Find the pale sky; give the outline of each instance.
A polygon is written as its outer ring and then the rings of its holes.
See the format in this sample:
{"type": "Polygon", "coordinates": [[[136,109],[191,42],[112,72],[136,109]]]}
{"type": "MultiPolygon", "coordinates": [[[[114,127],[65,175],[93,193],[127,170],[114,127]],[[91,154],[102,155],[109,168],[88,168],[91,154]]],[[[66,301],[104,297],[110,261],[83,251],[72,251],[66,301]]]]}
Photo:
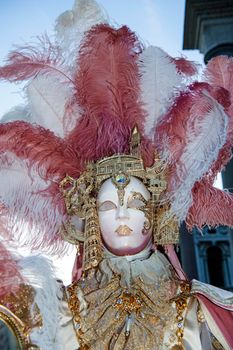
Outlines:
{"type": "MultiPolygon", "coordinates": [[[[180,56],[181,54],[192,60],[203,63],[203,56],[197,51],[182,51],[184,18],[185,4],[185,0],[99,0],[99,3],[105,8],[111,19],[120,25],[127,24],[132,30],[136,31],[140,38],[146,44],[150,44],[158,46],[173,56],[180,56]]],[[[0,0],[0,64],[2,64],[5,57],[14,44],[21,45],[32,40],[32,38],[45,32],[52,34],[53,25],[57,16],[63,12],[72,8],[73,0],[0,0]]],[[[14,106],[18,104],[23,104],[24,100],[23,94],[20,90],[20,86],[0,82],[0,117],[14,106]]],[[[74,256],[74,252],[62,260],[62,266],[66,268],[60,269],[61,261],[55,262],[59,269],[58,274],[67,284],[69,281],[70,269],[74,256]]]]}
{"type": "MultiPolygon", "coordinates": [[[[106,10],[110,17],[119,25],[126,24],[139,35],[143,42],[161,47],[172,56],[179,56],[182,54],[193,60],[203,63],[203,56],[199,54],[197,50],[193,51],[182,51],[184,14],[185,6],[185,0],[100,0],[98,1],[106,10]]],[[[0,0],[0,65],[3,61],[10,49],[15,45],[19,45],[32,40],[32,38],[45,32],[52,33],[54,21],[58,15],[64,11],[72,8],[73,0],[0,0]]],[[[23,96],[19,85],[13,85],[0,82],[0,116],[7,112],[12,106],[23,103],[23,96]]]]}

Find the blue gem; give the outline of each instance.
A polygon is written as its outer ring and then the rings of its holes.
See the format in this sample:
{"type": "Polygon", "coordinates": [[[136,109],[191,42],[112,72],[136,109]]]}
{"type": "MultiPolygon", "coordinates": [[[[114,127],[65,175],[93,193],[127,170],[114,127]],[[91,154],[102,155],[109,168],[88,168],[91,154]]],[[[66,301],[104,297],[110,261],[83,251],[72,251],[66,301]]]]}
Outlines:
{"type": "Polygon", "coordinates": [[[122,174],[120,174],[115,177],[116,182],[121,183],[125,183],[126,181],[126,176],[122,174]]]}

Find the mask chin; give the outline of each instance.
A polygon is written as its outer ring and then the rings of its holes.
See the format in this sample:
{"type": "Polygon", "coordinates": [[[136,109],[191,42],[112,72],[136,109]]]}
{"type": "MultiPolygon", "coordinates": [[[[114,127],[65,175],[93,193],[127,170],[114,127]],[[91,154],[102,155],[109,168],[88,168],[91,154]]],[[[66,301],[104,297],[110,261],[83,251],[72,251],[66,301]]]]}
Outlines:
{"type": "Polygon", "coordinates": [[[125,256],[134,255],[139,253],[148,247],[152,247],[152,242],[151,235],[147,235],[149,236],[139,245],[134,246],[130,246],[130,244],[124,246],[124,245],[117,247],[113,246],[109,246],[103,239],[103,244],[106,249],[113,254],[117,256],[125,256]]]}

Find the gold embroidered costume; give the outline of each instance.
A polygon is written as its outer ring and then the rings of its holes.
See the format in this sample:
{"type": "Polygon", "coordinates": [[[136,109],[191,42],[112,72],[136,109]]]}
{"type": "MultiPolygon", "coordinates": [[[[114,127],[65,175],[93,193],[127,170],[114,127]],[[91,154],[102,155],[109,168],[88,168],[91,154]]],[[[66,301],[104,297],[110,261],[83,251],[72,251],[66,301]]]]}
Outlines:
{"type": "Polygon", "coordinates": [[[233,303],[232,295],[196,281],[188,282],[173,247],[179,244],[179,225],[185,221],[190,231],[195,225],[201,229],[204,225],[233,225],[233,196],[213,188],[213,179],[230,158],[233,136],[233,113],[232,84],[233,60],[218,58],[207,68],[202,82],[196,81],[197,65],[183,58],[172,58],[160,49],[152,46],[145,47],[127,26],[113,27],[94,0],[76,0],[73,9],[61,15],[56,24],[57,34],[53,44],[46,36],[39,41],[40,47],[24,47],[11,53],[5,66],[0,68],[0,78],[18,82],[27,80],[28,107],[24,111],[30,110],[31,120],[0,124],[0,226],[2,234],[0,242],[0,270],[2,282],[0,289],[0,318],[18,334],[21,350],[37,347],[44,350],[212,350],[221,346],[226,350],[233,349],[233,341],[229,330],[232,321],[233,303]],[[37,256],[29,259],[8,254],[14,239],[17,244],[59,255],[66,251],[68,243],[77,247],[76,261],[73,270],[73,283],[66,287],[56,280],[51,266],[43,257],[37,256]],[[12,292],[14,283],[19,287],[17,293],[12,292]],[[223,72],[229,72],[229,79],[225,79],[223,72]]]}

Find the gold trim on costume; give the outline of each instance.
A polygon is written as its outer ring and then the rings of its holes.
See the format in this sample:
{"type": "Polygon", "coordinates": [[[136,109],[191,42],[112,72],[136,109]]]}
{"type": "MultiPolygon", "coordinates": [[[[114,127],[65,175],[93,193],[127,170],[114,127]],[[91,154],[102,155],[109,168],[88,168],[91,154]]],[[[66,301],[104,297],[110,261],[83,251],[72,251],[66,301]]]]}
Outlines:
{"type": "Polygon", "coordinates": [[[187,310],[188,302],[190,295],[191,287],[189,283],[187,282],[182,282],[180,285],[180,294],[176,297],[174,299],[176,307],[177,313],[176,317],[177,327],[176,334],[177,340],[177,344],[175,344],[172,348],[172,350],[185,350],[183,343],[184,331],[184,327],[185,315],[187,310]]]}
{"type": "Polygon", "coordinates": [[[17,340],[20,346],[20,350],[31,349],[40,349],[36,345],[31,343],[30,338],[30,334],[33,328],[43,326],[42,317],[39,310],[38,306],[34,302],[35,291],[31,286],[22,284],[17,291],[17,293],[10,293],[3,296],[0,300],[0,319],[11,329],[17,340]]]}
{"type": "Polygon", "coordinates": [[[99,285],[94,274],[89,274],[86,278],[74,283],[67,288],[69,306],[72,313],[77,337],[80,345],[80,349],[103,349],[126,350],[133,349],[136,343],[138,350],[143,350],[160,349],[164,339],[164,335],[166,331],[171,332],[172,326],[176,319],[176,308],[172,307],[172,301],[177,289],[177,284],[173,281],[166,280],[161,276],[158,289],[155,284],[147,285],[139,278],[134,281],[134,286],[132,290],[125,289],[120,286],[120,277],[115,275],[108,283],[103,286],[99,285]]]}

